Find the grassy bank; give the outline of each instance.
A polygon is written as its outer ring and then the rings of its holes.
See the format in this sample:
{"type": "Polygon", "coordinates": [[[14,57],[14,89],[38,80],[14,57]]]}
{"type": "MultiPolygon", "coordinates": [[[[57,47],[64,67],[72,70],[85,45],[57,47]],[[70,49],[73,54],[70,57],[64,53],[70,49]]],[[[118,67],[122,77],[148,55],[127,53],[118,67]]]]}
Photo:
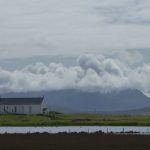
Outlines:
{"type": "Polygon", "coordinates": [[[98,126],[96,125],[105,126],[109,126],[107,125],[114,126],[150,126],[150,116],[137,116],[117,115],[108,115],[88,114],[80,114],[66,115],[59,113],[52,112],[46,115],[9,115],[11,114],[4,115],[0,115],[0,126],[78,126],[82,125],[87,126],[98,126]]]}

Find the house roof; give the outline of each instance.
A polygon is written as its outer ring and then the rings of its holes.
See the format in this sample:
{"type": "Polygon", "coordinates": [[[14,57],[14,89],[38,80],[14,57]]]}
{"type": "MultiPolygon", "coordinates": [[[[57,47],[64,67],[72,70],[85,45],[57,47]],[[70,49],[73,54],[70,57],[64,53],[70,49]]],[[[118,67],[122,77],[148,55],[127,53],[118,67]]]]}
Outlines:
{"type": "Polygon", "coordinates": [[[44,98],[45,97],[27,97],[29,98],[25,97],[27,98],[0,98],[0,105],[40,105],[42,102],[44,98]]]}

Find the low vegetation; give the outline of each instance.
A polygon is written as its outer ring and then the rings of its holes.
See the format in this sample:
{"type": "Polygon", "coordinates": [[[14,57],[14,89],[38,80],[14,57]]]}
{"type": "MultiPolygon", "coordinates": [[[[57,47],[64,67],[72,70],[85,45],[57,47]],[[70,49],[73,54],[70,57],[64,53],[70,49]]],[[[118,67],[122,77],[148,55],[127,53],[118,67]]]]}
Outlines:
{"type": "Polygon", "coordinates": [[[0,115],[0,126],[79,126],[83,125],[84,126],[149,126],[150,124],[150,116],[138,116],[118,115],[110,115],[90,114],[78,114],[66,115],[56,112],[50,112],[49,114],[41,115],[14,115],[10,114],[4,115],[0,115]]]}

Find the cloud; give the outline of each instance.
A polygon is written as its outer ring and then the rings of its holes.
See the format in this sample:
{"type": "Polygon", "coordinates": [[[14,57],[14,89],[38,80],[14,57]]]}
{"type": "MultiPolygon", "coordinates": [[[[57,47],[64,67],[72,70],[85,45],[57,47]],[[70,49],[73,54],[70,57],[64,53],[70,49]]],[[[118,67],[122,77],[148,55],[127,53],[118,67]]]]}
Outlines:
{"type": "Polygon", "coordinates": [[[61,64],[51,63],[48,65],[41,63],[37,63],[34,65],[29,65],[22,69],[11,71],[6,70],[0,67],[0,89],[1,93],[6,92],[17,92],[40,91],[63,90],[68,89],[76,89],[84,91],[95,92],[93,91],[106,92],[117,91],[124,90],[130,88],[139,90],[145,93],[149,92],[150,86],[150,64],[143,63],[143,65],[138,66],[134,68],[131,67],[124,62],[121,62],[119,58],[108,57],[101,55],[93,55],[88,54],[82,55],[77,59],[77,66],[67,67],[61,64]]]}
{"type": "Polygon", "coordinates": [[[150,9],[149,11],[150,2],[147,0],[142,0],[144,1],[138,0],[105,0],[101,0],[98,5],[96,11],[104,16],[104,20],[107,22],[114,24],[140,24],[138,25],[150,24],[150,9]]]}
{"type": "Polygon", "coordinates": [[[105,71],[109,72],[111,74],[121,75],[122,73],[119,67],[115,63],[112,59],[107,59],[105,60],[104,56],[100,56],[96,57],[91,55],[83,55],[78,58],[78,63],[80,67],[84,70],[88,70],[89,68],[94,70],[96,73],[101,74],[105,71]]]}
{"type": "Polygon", "coordinates": [[[149,25],[150,21],[150,9],[149,11],[150,4],[149,0],[81,0],[46,0],[42,1],[38,0],[32,0],[28,1],[22,0],[0,0],[0,54],[1,52],[0,58],[17,58],[37,56],[58,55],[62,55],[66,56],[75,55],[77,56],[87,52],[95,54],[100,52],[138,48],[150,48],[150,31],[149,33],[150,27],[149,25]]]}
{"type": "Polygon", "coordinates": [[[125,50],[123,51],[118,51],[107,54],[109,58],[110,57],[114,57],[112,58],[119,60],[121,62],[122,62],[127,65],[134,67],[140,65],[144,62],[146,61],[146,56],[148,56],[149,52],[149,51],[148,49],[147,53],[144,54],[144,50],[139,51],[135,50],[125,50]]]}

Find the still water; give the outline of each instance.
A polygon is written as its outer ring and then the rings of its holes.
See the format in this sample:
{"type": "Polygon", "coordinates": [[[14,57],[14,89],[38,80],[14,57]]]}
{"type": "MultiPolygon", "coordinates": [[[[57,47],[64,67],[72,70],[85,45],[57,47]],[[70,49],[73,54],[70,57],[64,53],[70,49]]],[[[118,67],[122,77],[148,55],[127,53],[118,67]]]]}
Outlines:
{"type": "Polygon", "coordinates": [[[0,134],[9,133],[37,133],[35,132],[44,133],[44,132],[51,133],[68,132],[68,133],[75,132],[79,133],[80,132],[84,132],[91,133],[95,132],[100,131],[107,133],[114,132],[114,133],[125,132],[131,132],[129,131],[135,132],[139,132],[141,134],[150,134],[150,127],[139,127],[131,126],[133,127],[125,126],[116,126],[118,127],[110,126],[78,126],[68,126],[66,127],[62,126],[60,127],[0,127],[0,134]]]}

